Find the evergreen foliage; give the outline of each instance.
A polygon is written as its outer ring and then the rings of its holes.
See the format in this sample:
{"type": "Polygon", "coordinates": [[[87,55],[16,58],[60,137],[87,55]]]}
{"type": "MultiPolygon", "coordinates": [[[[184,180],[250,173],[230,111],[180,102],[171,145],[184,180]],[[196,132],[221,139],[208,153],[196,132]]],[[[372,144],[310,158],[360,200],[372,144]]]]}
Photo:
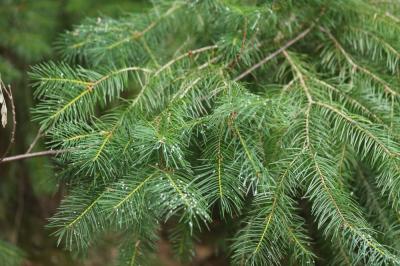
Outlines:
{"type": "Polygon", "coordinates": [[[83,252],[105,232],[115,230],[122,233],[124,240],[120,254],[121,266],[146,263],[147,254],[153,252],[158,230],[166,220],[173,225],[170,239],[177,254],[186,260],[192,256],[191,242],[219,218],[237,232],[224,240],[234,265],[306,265],[321,262],[334,265],[400,265],[399,242],[400,165],[399,108],[400,5],[397,1],[351,0],[263,1],[179,0],[174,1],[154,1],[154,9],[143,15],[127,15],[117,19],[105,17],[87,20],[62,36],[57,45],[66,61],[56,63],[50,62],[33,67],[31,75],[36,96],[40,102],[33,111],[34,117],[49,135],[49,148],[64,150],[57,158],[62,166],[62,179],[68,182],[71,191],[50,223],[56,235],[72,251],[83,252]],[[323,247],[315,244],[322,241],[327,244],[323,247]]]}

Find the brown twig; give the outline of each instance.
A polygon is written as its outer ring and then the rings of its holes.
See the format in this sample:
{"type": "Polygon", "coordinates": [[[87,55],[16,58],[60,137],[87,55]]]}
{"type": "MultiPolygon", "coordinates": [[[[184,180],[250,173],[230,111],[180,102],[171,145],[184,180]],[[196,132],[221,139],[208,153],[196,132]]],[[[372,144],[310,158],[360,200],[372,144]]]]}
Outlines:
{"type": "Polygon", "coordinates": [[[311,26],[299,34],[294,38],[290,40],[278,49],[254,65],[250,68],[245,71],[235,78],[234,81],[236,81],[240,80],[255,70],[274,58],[278,55],[297,42],[307,36],[310,31],[314,28],[315,24],[312,24],[311,26]]]}
{"type": "Polygon", "coordinates": [[[7,148],[3,154],[0,158],[0,163],[1,163],[10,151],[15,141],[16,125],[16,115],[15,106],[13,98],[12,91],[10,86],[6,87],[2,81],[0,81],[0,89],[4,88],[3,89],[3,90],[7,96],[11,106],[12,116],[13,124],[11,133],[10,137],[10,141],[7,148]]]}
{"type": "Polygon", "coordinates": [[[72,150],[68,149],[65,149],[63,150],[52,150],[37,152],[32,153],[24,154],[17,155],[3,158],[2,162],[1,160],[0,163],[0,164],[9,162],[27,159],[36,157],[51,156],[61,154],[72,150]]]}

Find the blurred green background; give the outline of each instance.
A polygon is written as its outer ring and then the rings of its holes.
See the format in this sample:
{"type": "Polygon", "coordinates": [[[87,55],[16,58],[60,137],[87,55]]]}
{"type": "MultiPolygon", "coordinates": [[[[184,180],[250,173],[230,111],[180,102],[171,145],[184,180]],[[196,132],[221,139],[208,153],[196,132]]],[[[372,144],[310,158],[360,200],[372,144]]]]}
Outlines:
{"type": "MultiPolygon", "coordinates": [[[[25,153],[36,136],[39,128],[30,118],[30,109],[34,104],[28,77],[29,67],[42,61],[53,60],[60,60],[57,53],[55,44],[61,33],[80,23],[85,17],[108,16],[114,17],[129,12],[142,12],[151,7],[151,2],[146,0],[10,0],[0,0],[0,75],[4,83],[11,85],[15,101],[17,117],[16,140],[10,155],[25,153]]],[[[54,172],[55,167],[49,158],[43,157],[34,159],[10,163],[0,164],[0,238],[21,248],[26,254],[25,265],[109,265],[111,260],[115,255],[116,250],[110,249],[110,244],[100,244],[91,251],[86,259],[74,260],[69,253],[56,245],[56,239],[48,236],[51,232],[45,228],[48,219],[55,212],[60,200],[65,192],[62,184],[58,184],[57,178],[54,172]]],[[[0,155],[6,149],[9,139],[9,129],[0,128],[0,155]]],[[[32,151],[45,150],[42,138],[32,151]]]]}

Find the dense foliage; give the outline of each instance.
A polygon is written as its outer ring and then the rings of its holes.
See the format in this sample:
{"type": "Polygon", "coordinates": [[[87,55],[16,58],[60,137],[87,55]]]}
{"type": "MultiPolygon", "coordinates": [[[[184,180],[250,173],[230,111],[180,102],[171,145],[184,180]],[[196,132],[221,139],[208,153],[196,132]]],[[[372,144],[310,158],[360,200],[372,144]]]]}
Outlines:
{"type": "Polygon", "coordinates": [[[69,184],[70,192],[49,225],[68,249],[82,253],[107,232],[119,232],[124,243],[120,249],[120,265],[146,264],[157,240],[159,228],[168,221],[172,246],[182,259],[191,259],[193,242],[216,223],[224,222],[229,229],[219,245],[222,250],[227,246],[233,265],[306,265],[318,262],[335,265],[400,265],[399,248],[400,167],[399,106],[400,4],[396,1],[330,0],[264,1],[179,0],[175,1],[156,1],[152,10],[144,15],[127,15],[117,19],[106,17],[88,20],[63,35],[57,45],[65,60],[36,65],[31,74],[36,97],[40,102],[33,111],[34,118],[49,135],[49,148],[62,150],[58,157],[61,178],[69,184]]]}

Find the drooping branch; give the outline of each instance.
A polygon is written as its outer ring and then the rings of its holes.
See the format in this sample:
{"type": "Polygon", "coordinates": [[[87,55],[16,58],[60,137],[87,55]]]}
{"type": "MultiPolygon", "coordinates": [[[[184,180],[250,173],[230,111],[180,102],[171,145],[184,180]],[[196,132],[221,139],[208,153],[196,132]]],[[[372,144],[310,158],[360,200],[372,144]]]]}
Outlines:
{"type": "Polygon", "coordinates": [[[305,125],[306,139],[304,145],[306,147],[310,147],[311,144],[310,139],[310,115],[312,107],[314,101],[310,91],[310,89],[306,83],[305,79],[300,69],[286,51],[282,51],[285,57],[293,69],[296,75],[296,76],[299,80],[305,94],[307,98],[307,108],[305,112],[305,125]]]}
{"type": "Polygon", "coordinates": [[[323,27],[319,27],[320,31],[326,34],[331,41],[332,41],[335,46],[340,52],[349,64],[354,70],[358,70],[366,75],[376,82],[382,85],[385,92],[394,96],[398,97],[399,93],[391,87],[389,83],[378,76],[374,73],[372,72],[368,69],[356,63],[354,59],[351,56],[344,48],[341,43],[337,40],[329,30],[323,27]]]}
{"type": "Polygon", "coordinates": [[[8,98],[9,102],[10,102],[12,115],[12,120],[13,124],[9,143],[7,148],[3,154],[0,158],[0,163],[2,162],[5,157],[10,151],[15,141],[16,125],[16,115],[15,106],[13,98],[12,91],[10,86],[6,87],[2,81],[0,79],[0,90],[3,90],[8,98]]]}

